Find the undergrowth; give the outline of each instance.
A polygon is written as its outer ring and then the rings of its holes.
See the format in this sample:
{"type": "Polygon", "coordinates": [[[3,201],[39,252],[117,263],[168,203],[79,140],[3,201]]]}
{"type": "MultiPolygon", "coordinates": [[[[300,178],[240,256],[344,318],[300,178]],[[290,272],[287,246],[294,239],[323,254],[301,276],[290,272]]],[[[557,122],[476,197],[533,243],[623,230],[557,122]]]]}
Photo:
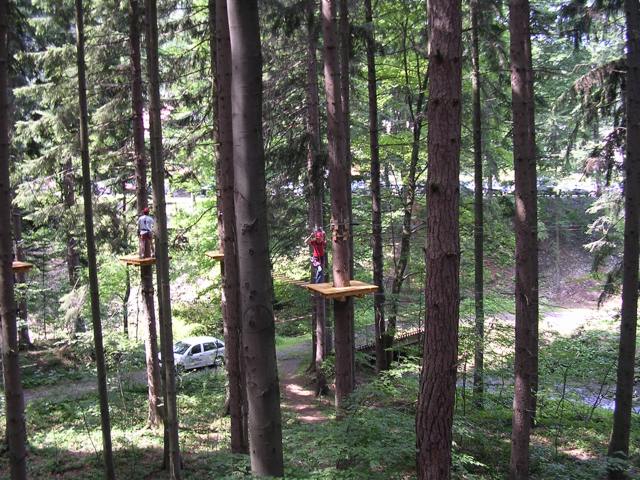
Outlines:
{"type": "MultiPolygon", "coordinates": [[[[420,360],[418,356],[405,357],[391,370],[361,385],[350,399],[346,416],[337,421],[328,410],[326,422],[311,424],[301,423],[294,412],[283,408],[283,439],[287,478],[348,479],[415,479],[415,414],[417,403],[420,360]]],[[[29,403],[26,411],[29,442],[29,478],[102,479],[100,423],[97,394],[92,393],[62,401],[37,400],[29,403]]],[[[611,411],[591,407],[572,398],[544,397],[532,438],[532,479],[587,479],[600,478],[606,467],[604,456],[611,424],[611,411]]],[[[229,454],[229,419],[223,415],[225,379],[221,370],[212,369],[185,374],[181,378],[178,399],[185,478],[250,478],[248,458],[229,454]]],[[[476,409],[459,387],[454,424],[453,477],[457,479],[505,479],[509,455],[509,434],[511,426],[511,398],[508,389],[504,392],[489,391],[485,396],[484,410],[476,409]]],[[[162,432],[146,427],[146,389],[144,385],[120,381],[111,383],[110,400],[113,439],[118,477],[127,479],[162,478],[162,432]]],[[[632,462],[639,467],[640,432],[635,428],[632,434],[632,462]]],[[[0,457],[0,477],[7,474],[7,458],[0,457]]]]}

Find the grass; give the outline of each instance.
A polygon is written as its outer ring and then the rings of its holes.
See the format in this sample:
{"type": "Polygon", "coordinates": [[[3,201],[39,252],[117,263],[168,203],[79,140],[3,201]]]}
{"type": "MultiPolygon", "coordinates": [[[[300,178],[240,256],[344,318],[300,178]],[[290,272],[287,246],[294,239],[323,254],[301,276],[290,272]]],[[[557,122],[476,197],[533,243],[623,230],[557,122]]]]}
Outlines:
{"type": "Polygon", "coordinates": [[[311,333],[306,333],[301,335],[292,337],[288,336],[276,335],[276,340],[275,338],[277,348],[284,348],[291,347],[298,344],[311,341],[311,333]]]}
{"type": "MultiPolygon", "coordinates": [[[[411,357],[391,371],[360,386],[352,397],[347,416],[339,421],[328,415],[329,420],[319,424],[302,424],[291,410],[283,407],[283,437],[287,478],[340,479],[406,479],[415,477],[415,439],[414,426],[418,389],[419,360],[411,357]]],[[[100,454],[101,442],[97,394],[91,393],[74,399],[59,401],[38,400],[29,403],[26,414],[29,445],[29,478],[102,479],[100,454]]],[[[589,406],[574,401],[545,398],[542,402],[532,440],[532,479],[591,479],[600,477],[606,466],[604,457],[611,425],[611,412],[597,408],[589,419],[589,406]]],[[[186,479],[207,478],[250,478],[247,457],[231,455],[229,451],[229,420],[221,414],[225,397],[225,378],[220,370],[204,370],[183,375],[178,396],[181,446],[184,459],[186,479]]],[[[505,477],[508,463],[511,420],[510,395],[486,394],[484,411],[473,408],[468,398],[464,401],[459,388],[454,425],[454,479],[499,479],[505,477]]],[[[146,428],[146,389],[144,385],[123,383],[110,390],[110,402],[113,440],[118,478],[136,479],[162,478],[162,432],[146,428]]],[[[640,433],[636,427],[632,433],[632,461],[636,467],[640,466],[640,433]]],[[[7,458],[0,458],[0,477],[7,477],[7,458]]]]}
{"type": "MultiPolygon", "coordinates": [[[[38,344],[37,348],[21,353],[19,359],[22,370],[22,379],[24,388],[34,388],[58,384],[62,382],[76,381],[95,376],[95,356],[92,333],[79,334],[75,339],[54,339],[38,344]]],[[[132,370],[144,368],[144,347],[142,343],[126,338],[120,334],[109,333],[103,336],[106,360],[110,370],[132,370]]]]}

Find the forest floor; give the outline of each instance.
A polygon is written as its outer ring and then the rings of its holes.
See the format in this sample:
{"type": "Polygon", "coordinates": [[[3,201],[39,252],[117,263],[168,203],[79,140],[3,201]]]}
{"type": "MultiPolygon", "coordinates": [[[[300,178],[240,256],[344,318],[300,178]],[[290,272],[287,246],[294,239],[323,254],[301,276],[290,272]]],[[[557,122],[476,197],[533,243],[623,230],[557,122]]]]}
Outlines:
{"type": "MultiPolygon", "coordinates": [[[[352,399],[348,417],[336,421],[331,397],[317,398],[307,370],[311,349],[309,337],[294,337],[278,343],[277,354],[281,385],[283,440],[288,478],[385,480],[414,478],[415,406],[418,390],[419,362],[401,362],[386,376],[362,378],[352,399]]],[[[585,479],[601,478],[612,412],[594,407],[570,389],[561,398],[562,373],[570,372],[573,386],[595,385],[607,374],[612,359],[601,355],[615,343],[615,336],[607,333],[618,305],[615,299],[599,309],[594,308],[597,295],[595,290],[579,301],[562,302],[563,294],[546,303],[541,310],[542,349],[546,379],[539,424],[532,439],[534,479],[566,478],[585,479]]],[[[27,425],[30,441],[30,479],[57,478],[84,480],[102,478],[100,456],[100,428],[95,379],[85,377],[77,379],[61,377],[56,384],[27,390],[27,425]]],[[[247,457],[230,455],[228,449],[229,419],[222,414],[225,395],[225,378],[221,369],[205,369],[182,375],[178,394],[185,479],[208,478],[250,478],[247,457]]],[[[476,478],[491,480],[505,478],[508,461],[508,437],[511,420],[510,382],[511,364],[507,355],[502,373],[499,362],[493,365],[492,377],[504,376],[503,389],[487,390],[487,409],[476,412],[460,388],[456,405],[454,466],[456,480],[476,478]]],[[[144,371],[135,366],[130,372],[112,376],[109,383],[113,440],[119,477],[136,480],[165,478],[159,466],[162,458],[162,433],[146,427],[146,387],[144,371]]],[[[492,320],[506,332],[512,332],[512,319],[499,316],[492,320]]],[[[0,479],[6,471],[6,459],[0,456],[0,479]]],[[[509,336],[504,343],[495,345],[509,349],[509,336]]]]}
{"type": "MultiPolygon", "coordinates": [[[[309,384],[304,372],[311,348],[309,339],[295,344],[285,346],[277,350],[280,383],[285,407],[295,413],[302,422],[318,422],[328,419],[322,409],[331,407],[329,400],[316,399],[313,385],[309,384]]],[[[72,400],[93,392],[97,391],[97,384],[94,377],[89,377],[78,380],[63,380],[54,385],[47,385],[24,390],[25,403],[43,399],[51,402],[72,400]]],[[[120,384],[125,383],[137,385],[146,385],[146,370],[136,370],[129,372],[120,372],[110,377],[109,384],[112,389],[117,389],[120,384]]]]}

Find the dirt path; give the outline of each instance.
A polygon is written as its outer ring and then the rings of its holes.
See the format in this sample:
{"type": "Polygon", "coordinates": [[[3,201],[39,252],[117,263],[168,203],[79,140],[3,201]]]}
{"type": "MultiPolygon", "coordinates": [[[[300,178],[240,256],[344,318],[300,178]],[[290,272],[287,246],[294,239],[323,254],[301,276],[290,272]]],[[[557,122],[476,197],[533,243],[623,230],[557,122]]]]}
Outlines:
{"type": "Polygon", "coordinates": [[[326,421],[327,417],[322,408],[327,405],[327,401],[316,397],[312,384],[308,386],[304,376],[299,373],[303,365],[306,353],[311,351],[310,340],[295,345],[281,349],[277,352],[279,373],[282,396],[282,403],[284,408],[293,412],[301,423],[315,423],[326,421]]]}

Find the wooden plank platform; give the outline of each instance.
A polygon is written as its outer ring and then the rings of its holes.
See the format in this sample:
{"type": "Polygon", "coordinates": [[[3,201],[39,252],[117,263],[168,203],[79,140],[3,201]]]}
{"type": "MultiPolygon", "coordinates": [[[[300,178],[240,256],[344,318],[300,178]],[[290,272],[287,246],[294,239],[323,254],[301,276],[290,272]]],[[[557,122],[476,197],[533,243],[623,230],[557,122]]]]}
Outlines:
{"type": "Polygon", "coordinates": [[[351,279],[350,286],[344,287],[336,287],[331,283],[304,284],[304,287],[313,292],[321,295],[326,298],[333,299],[340,301],[345,301],[347,297],[355,296],[358,297],[362,297],[367,294],[373,293],[378,290],[378,286],[351,279]]]}
{"type": "Polygon", "coordinates": [[[34,265],[30,263],[26,262],[17,261],[13,261],[12,264],[12,268],[15,273],[27,272],[31,269],[32,269],[34,265]]]}
{"type": "Polygon", "coordinates": [[[210,252],[206,252],[206,256],[212,259],[217,261],[221,261],[224,259],[224,255],[223,252],[217,251],[208,251],[210,252]]]}
{"type": "Polygon", "coordinates": [[[130,255],[128,256],[120,257],[119,260],[127,265],[140,266],[144,266],[155,265],[156,261],[156,257],[151,257],[141,258],[136,255],[130,255]]]}

